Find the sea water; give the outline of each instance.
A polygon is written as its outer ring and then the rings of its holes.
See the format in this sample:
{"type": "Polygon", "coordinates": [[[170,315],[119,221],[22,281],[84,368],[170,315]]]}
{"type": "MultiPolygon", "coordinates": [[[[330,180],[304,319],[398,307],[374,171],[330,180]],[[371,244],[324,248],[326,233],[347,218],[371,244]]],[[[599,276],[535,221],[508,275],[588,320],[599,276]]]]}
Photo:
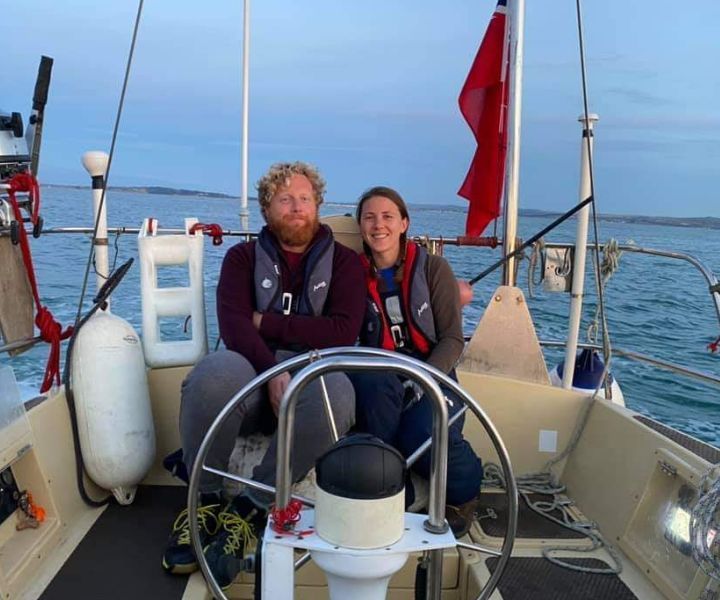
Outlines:
{"type": "MultiPolygon", "coordinates": [[[[605,288],[605,303],[609,333],[613,347],[634,351],[720,376],[720,354],[709,354],[707,346],[720,332],[720,328],[706,282],[696,269],[685,262],[627,253],[622,255],[619,268],[605,288]]],[[[612,370],[622,389],[628,407],[720,447],[720,388],[615,356],[612,370]]],[[[76,234],[47,234],[31,242],[41,298],[64,326],[75,320],[89,248],[89,236],[76,234]]],[[[109,191],[107,200],[109,226],[140,227],[144,217],[156,217],[161,227],[183,228],[184,217],[195,217],[204,223],[215,222],[227,229],[240,230],[238,200],[109,191]]],[[[714,230],[612,222],[599,222],[599,242],[614,238],[620,243],[633,242],[639,246],[692,254],[716,272],[720,272],[720,235],[714,230]]],[[[49,188],[43,190],[42,211],[46,227],[92,226],[90,189],[49,188]]],[[[527,298],[540,340],[564,340],[567,334],[569,294],[543,292],[541,286],[535,286],[535,298],[527,298]]],[[[465,211],[459,206],[411,205],[411,234],[454,237],[464,232],[465,211]]],[[[213,246],[208,238],[205,247],[205,288],[210,348],[214,347],[218,337],[215,310],[215,293],[220,265],[226,250],[239,240],[227,237],[222,246],[213,246]]],[[[26,396],[34,395],[40,385],[48,352],[47,345],[41,344],[24,354],[13,358],[1,353],[0,362],[12,366],[26,396]]],[[[445,255],[459,278],[471,279],[502,256],[498,250],[445,246],[445,255]]],[[[112,296],[112,310],[141,330],[139,268],[137,261],[112,296]]],[[[472,303],[464,309],[465,331],[470,335],[500,280],[499,270],[476,284],[472,303]]],[[[110,262],[116,257],[117,265],[138,254],[135,235],[110,236],[110,262]]],[[[587,292],[580,339],[586,341],[585,331],[595,316],[596,297],[591,265],[588,261],[587,292]]],[[[526,239],[551,221],[549,217],[529,217],[520,220],[519,236],[526,239]]],[[[548,241],[569,242],[574,240],[575,222],[572,218],[547,236],[548,241]]],[[[328,201],[320,208],[323,215],[353,213],[354,205],[328,201]]],[[[172,338],[184,337],[181,320],[167,325],[162,334],[172,338]]],[[[262,223],[256,202],[250,202],[250,230],[256,230],[262,223]]],[[[519,262],[518,284],[527,290],[529,260],[519,262]]],[[[548,349],[545,356],[550,367],[563,358],[563,350],[548,349]]],[[[165,285],[173,285],[178,273],[170,269],[159,275],[165,285]]],[[[96,287],[93,271],[83,309],[88,308],[96,287]]]]}

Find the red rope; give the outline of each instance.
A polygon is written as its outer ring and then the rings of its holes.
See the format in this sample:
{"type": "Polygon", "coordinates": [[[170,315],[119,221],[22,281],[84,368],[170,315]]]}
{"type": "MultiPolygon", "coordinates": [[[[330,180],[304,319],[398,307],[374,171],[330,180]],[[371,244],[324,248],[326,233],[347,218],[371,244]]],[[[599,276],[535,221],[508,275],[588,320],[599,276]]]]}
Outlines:
{"type": "Polygon", "coordinates": [[[37,225],[39,216],[40,200],[40,194],[39,185],[35,177],[31,173],[24,172],[15,174],[8,182],[10,189],[10,193],[14,199],[15,192],[28,192],[31,203],[32,209],[30,217],[33,225],[37,225]]]}
{"type": "Polygon", "coordinates": [[[190,233],[194,233],[197,231],[201,231],[207,235],[211,236],[213,245],[217,246],[223,244],[223,229],[219,224],[215,223],[206,224],[202,223],[196,223],[190,228],[190,233]]]}
{"type": "Polygon", "coordinates": [[[298,532],[294,531],[295,524],[300,520],[302,507],[302,503],[298,500],[291,500],[285,509],[278,509],[274,507],[270,510],[271,527],[275,532],[280,534],[307,535],[313,533],[313,530],[302,531],[298,532]]]}
{"type": "Polygon", "coordinates": [[[73,331],[72,327],[68,327],[63,331],[61,326],[54,318],[49,309],[41,304],[27,233],[24,228],[22,214],[16,196],[16,192],[28,192],[32,207],[31,220],[34,225],[38,223],[40,201],[39,186],[35,177],[28,173],[17,173],[8,182],[9,186],[8,197],[13,210],[15,219],[18,223],[19,239],[23,260],[35,303],[36,309],[35,324],[40,332],[41,338],[51,346],[43,381],[40,390],[41,394],[48,391],[54,383],[60,386],[60,371],[59,367],[60,351],[60,342],[70,337],[73,331]]]}

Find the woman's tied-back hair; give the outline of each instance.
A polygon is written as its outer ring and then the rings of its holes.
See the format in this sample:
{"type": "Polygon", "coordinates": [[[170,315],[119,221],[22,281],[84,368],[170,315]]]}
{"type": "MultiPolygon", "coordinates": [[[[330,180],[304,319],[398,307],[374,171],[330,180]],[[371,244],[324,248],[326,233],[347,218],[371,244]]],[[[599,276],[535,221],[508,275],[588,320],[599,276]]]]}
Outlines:
{"type": "Polygon", "coordinates": [[[280,188],[287,186],[291,177],[295,175],[301,175],[306,177],[310,182],[312,186],[315,198],[316,205],[319,206],[324,200],[324,196],[326,184],[324,180],[319,173],[316,167],[304,162],[297,161],[292,163],[286,162],[273,164],[269,169],[266,174],[259,179],[256,185],[258,192],[258,201],[263,215],[272,198],[280,188]]]}
{"type": "MultiPolygon", "coordinates": [[[[376,186],[365,191],[359,199],[356,210],[356,220],[359,225],[361,218],[362,208],[365,202],[374,197],[380,197],[387,198],[397,207],[402,218],[407,219],[409,225],[410,220],[409,213],[405,202],[400,194],[394,189],[384,186],[376,186]]],[[[394,279],[398,284],[402,281],[407,250],[407,230],[400,235],[400,252],[395,267],[394,279]]],[[[363,249],[370,262],[374,276],[378,276],[377,269],[370,249],[363,239],[363,249]]]]}

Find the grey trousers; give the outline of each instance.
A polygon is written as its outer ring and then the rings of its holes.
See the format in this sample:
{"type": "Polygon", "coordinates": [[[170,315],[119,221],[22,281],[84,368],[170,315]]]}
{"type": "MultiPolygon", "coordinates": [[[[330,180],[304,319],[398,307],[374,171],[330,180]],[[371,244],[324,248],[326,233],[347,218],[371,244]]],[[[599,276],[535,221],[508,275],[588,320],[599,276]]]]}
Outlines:
{"type": "MultiPolygon", "coordinates": [[[[180,432],[184,461],[189,473],[194,464],[201,442],[215,418],[233,396],[258,374],[245,357],[235,352],[223,349],[205,356],[192,370],[181,385],[180,432]]],[[[271,444],[260,464],[253,470],[253,480],[275,486],[277,446],[277,421],[267,399],[266,388],[262,386],[233,411],[220,429],[207,455],[205,465],[226,471],[237,436],[260,432],[272,434],[271,444]]],[[[309,384],[301,394],[296,405],[291,453],[291,473],[294,482],[301,480],[314,465],[316,459],[332,445],[332,436],[324,406],[320,382],[317,378],[309,384]]],[[[355,397],[353,387],[344,373],[332,373],[324,376],[338,433],[341,437],[355,423],[355,397]]],[[[200,483],[200,492],[216,492],[222,490],[222,478],[209,473],[203,473],[200,483]]],[[[293,353],[281,350],[275,355],[279,361],[289,358],[293,353]]]]}

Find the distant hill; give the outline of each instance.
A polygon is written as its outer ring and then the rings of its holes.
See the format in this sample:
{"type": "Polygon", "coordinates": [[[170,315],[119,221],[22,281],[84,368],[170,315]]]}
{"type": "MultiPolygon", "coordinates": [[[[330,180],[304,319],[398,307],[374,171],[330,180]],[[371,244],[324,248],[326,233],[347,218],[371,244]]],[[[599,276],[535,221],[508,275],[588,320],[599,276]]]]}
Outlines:
{"type": "MultiPolygon", "coordinates": [[[[720,217],[676,217],[608,214],[598,214],[599,220],[607,222],[695,228],[720,229],[720,217]]],[[[158,195],[190,196],[219,199],[228,199],[237,200],[239,197],[223,193],[158,186],[110,186],[108,190],[125,192],[158,195]]],[[[461,205],[445,205],[411,204],[412,210],[435,210],[439,208],[452,211],[465,212],[466,207],[461,205]]],[[[534,209],[520,209],[520,216],[556,218],[563,213],[534,209]]],[[[88,189],[89,185],[77,185],[43,184],[43,187],[54,188],[79,189],[88,189]]],[[[333,202],[328,200],[328,204],[335,204],[353,206],[355,203],[333,202]]],[[[249,197],[250,201],[257,202],[257,197],[249,197]]]]}
{"type": "MultiPolygon", "coordinates": [[[[634,215],[598,214],[599,220],[606,222],[638,224],[666,226],[716,229],[720,229],[720,218],[714,217],[675,217],[653,216],[634,215]]],[[[524,209],[519,211],[521,216],[542,217],[554,218],[560,216],[561,213],[532,209],[524,209]]]]}
{"type": "MultiPolygon", "coordinates": [[[[158,186],[109,186],[108,190],[143,194],[164,195],[191,196],[208,198],[231,199],[237,199],[237,197],[229,194],[196,190],[158,186]]],[[[54,188],[77,189],[88,189],[90,186],[84,185],[43,184],[43,187],[54,188]]],[[[249,200],[255,201],[258,199],[250,196],[249,200]]]]}

